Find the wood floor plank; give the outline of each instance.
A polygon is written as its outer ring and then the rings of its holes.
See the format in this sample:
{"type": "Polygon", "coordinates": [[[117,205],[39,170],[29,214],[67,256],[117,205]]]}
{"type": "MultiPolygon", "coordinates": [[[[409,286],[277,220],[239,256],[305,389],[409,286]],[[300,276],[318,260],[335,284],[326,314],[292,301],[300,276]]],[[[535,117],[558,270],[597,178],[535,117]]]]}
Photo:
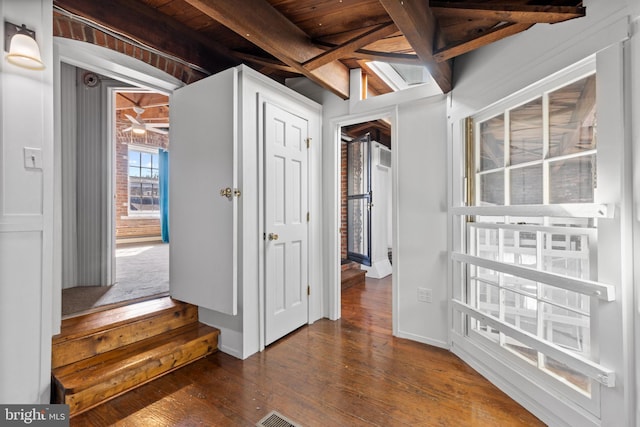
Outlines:
{"type": "Polygon", "coordinates": [[[354,286],[342,292],[342,319],[338,321],[322,320],[296,331],[271,345],[263,352],[242,361],[220,352],[214,354],[71,419],[71,426],[144,425],[189,425],[252,426],[273,409],[306,427],[321,426],[540,426],[545,425],[490,383],[453,354],[445,350],[391,336],[391,278],[381,280],[367,279],[365,285],[354,286]]]}

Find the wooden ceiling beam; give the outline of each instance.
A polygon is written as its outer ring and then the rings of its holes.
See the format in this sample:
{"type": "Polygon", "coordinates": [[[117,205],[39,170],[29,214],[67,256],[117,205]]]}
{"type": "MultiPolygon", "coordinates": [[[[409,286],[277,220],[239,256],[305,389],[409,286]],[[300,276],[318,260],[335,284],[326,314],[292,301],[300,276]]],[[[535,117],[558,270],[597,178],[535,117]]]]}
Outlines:
{"type": "Polygon", "coordinates": [[[442,62],[489,44],[526,30],[535,24],[519,24],[511,23],[495,27],[479,36],[438,50],[434,54],[434,59],[438,62],[442,62]]]}
{"type": "Polygon", "coordinates": [[[389,53],[385,52],[376,52],[362,49],[352,53],[354,58],[374,61],[378,61],[401,64],[414,65],[424,65],[423,61],[416,55],[412,54],[389,53]]]}
{"type": "Polygon", "coordinates": [[[265,0],[244,0],[240,2],[236,0],[185,0],[185,2],[193,6],[283,62],[310,79],[344,99],[349,98],[349,70],[340,61],[333,61],[313,70],[308,70],[302,66],[303,63],[324,52],[314,44],[309,36],[265,0]]]}
{"type": "Polygon", "coordinates": [[[212,41],[191,28],[138,1],[123,0],[97,1],[75,0],[53,0],[54,5],[73,14],[83,17],[100,25],[117,32],[159,51],[179,58],[188,63],[196,65],[212,73],[217,72],[238,64],[229,49],[212,41]]]}
{"type": "Polygon", "coordinates": [[[452,90],[452,70],[450,62],[437,62],[433,55],[437,34],[437,23],[427,1],[423,0],[380,0],[380,2],[400,30],[405,36],[417,54],[429,71],[432,77],[445,94],[452,90]]]}
{"type": "Polygon", "coordinates": [[[395,24],[390,22],[378,26],[342,44],[320,54],[302,64],[305,69],[309,70],[313,70],[326,64],[344,57],[367,45],[393,34],[397,32],[398,30],[395,24]]]}
{"type": "Polygon", "coordinates": [[[475,19],[490,20],[503,22],[524,23],[556,23],[576,18],[585,16],[586,12],[585,7],[579,6],[526,5],[524,4],[502,4],[470,2],[430,1],[431,9],[440,16],[444,16],[452,18],[475,19]]]}
{"type": "MultiPolygon", "coordinates": [[[[399,53],[375,51],[373,50],[358,49],[350,54],[349,56],[357,59],[395,63],[413,65],[423,65],[422,61],[416,54],[399,53]]],[[[337,45],[322,41],[316,41],[316,45],[322,49],[331,49],[339,45],[337,45]]]]}
{"type": "Polygon", "coordinates": [[[286,72],[297,73],[297,71],[292,67],[283,63],[281,61],[254,55],[242,52],[235,51],[236,56],[244,61],[250,62],[273,70],[286,71],[286,72]]]}

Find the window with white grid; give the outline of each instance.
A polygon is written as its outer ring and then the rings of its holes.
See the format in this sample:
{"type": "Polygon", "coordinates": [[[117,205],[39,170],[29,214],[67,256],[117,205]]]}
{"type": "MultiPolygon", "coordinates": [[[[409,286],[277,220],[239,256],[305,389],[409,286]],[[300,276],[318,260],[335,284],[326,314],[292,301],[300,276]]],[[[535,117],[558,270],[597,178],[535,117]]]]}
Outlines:
{"type": "Polygon", "coordinates": [[[532,91],[525,100],[473,117],[473,146],[468,155],[472,195],[464,226],[466,250],[452,256],[465,267],[466,287],[465,301],[453,301],[457,309],[468,315],[468,334],[514,356],[519,360],[587,397],[592,395],[594,381],[606,384],[614,375],[597,364],[598,354],[594,342],[593,316],[599,299],[613,300],[612,287],[597,282],[598,218],[602,209],[595,204],[597,188],[597,123],[595,74],[591,73],[547,90],[532,91]]]}

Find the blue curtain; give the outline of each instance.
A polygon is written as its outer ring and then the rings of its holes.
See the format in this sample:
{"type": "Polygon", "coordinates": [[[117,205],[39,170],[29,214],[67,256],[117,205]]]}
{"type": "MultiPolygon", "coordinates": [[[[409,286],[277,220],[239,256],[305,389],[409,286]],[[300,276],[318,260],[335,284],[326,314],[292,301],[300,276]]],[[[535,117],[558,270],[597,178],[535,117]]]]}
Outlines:
{"type": "Polygon", "coordinates": [[[161,232],[162,240],[165,244],[169,242],[169,152],[161,148],[159,151],[159,187],[161,232]]]}

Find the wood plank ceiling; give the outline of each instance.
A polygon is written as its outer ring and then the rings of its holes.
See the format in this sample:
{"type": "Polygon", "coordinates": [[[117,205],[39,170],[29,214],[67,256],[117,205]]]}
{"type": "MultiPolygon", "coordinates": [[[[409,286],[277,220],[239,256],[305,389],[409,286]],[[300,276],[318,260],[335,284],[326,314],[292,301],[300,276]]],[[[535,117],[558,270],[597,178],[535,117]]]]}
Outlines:
{"type": "Polygon", "coordinates": [[[55,7],[79,16],[213,73],[243,62],[280,82],[290,77],[305,76],[343,98],[349,98],[349,69],[361,67],[366,75],[370,94],[388,93],[392,89],[367,67],[367,63],[373,60],[425,66],[445,94],[452,89],[452,70],[455,57],[506,37],[526,30],[537,23],[556,23],[584,16],[586,12],[581,1],[567,0],[534,1],[522,0],[431,1],[427,0],[112,0],[108,2],[83,0],[54,0],[55,7]]]}

